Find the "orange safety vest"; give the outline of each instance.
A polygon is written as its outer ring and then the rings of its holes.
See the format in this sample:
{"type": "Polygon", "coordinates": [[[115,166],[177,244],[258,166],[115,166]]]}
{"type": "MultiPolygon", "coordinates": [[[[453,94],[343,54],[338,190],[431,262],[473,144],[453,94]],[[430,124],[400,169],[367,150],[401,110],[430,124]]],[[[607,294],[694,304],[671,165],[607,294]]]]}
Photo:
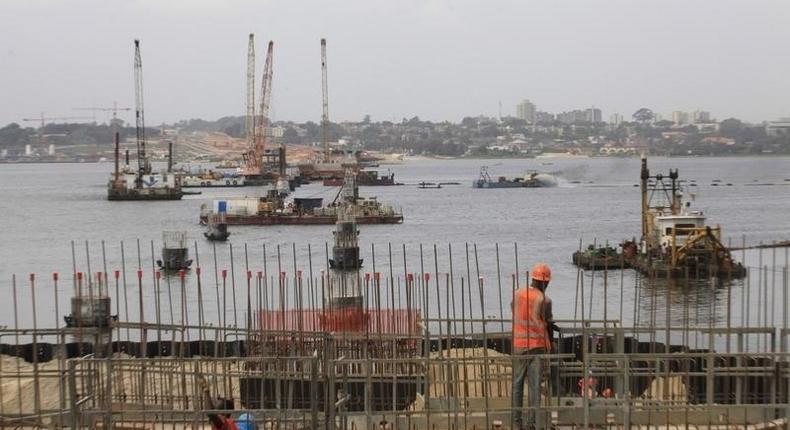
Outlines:
{"type": "Polygon", "coordinates": [[[544,314],[546,300],[544,295],[539,289],[531,287],[519,288],[514,294],[513,313],[513,345],[514,349],[524,349],[528,350],[538,348],[545,348],[548,350],[550,346],[544,314]]]}

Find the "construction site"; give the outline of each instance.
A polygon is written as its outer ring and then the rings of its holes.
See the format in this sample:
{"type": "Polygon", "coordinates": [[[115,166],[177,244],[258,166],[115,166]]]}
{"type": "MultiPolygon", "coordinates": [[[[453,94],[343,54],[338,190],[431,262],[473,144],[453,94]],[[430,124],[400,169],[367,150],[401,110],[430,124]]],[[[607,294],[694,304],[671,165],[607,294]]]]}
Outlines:
{"type": "MultiPolygon", "coordinates": [[[[230,266],[217,267],[217,246],[205,250],[194,243],[192,270],[155,271],[153,240],[149,264],[145,243],[120,244],[120,268],[109,268],[106,243],[72,244],[72,274],[61,278],[59,273],[16,275],[11,281],[13,311],[2,320],[0,424],[3,428],[209,428],[208,414],[252,414],[260,429],[513,429],[511,302],[515,289],[528,283],[528,263],[519,258],[519,245],[383,245],[366,244],[352,216],[340,216],[331,241],[322,246],[247,244],[228,248],[230,266]],[[214,409],[203,399],[200,380],[227,408],[214,409]],[[54,300],[54,314],[37,308],[43,297],[54,300]]],[[[761,248],[742,252],[747,271],[744,279],[659,277],[577,269],[573,312],[556,313],[561,332],[552,352],[539,356],[542,375],[538,428],[680,428],[707,429],[788,428],[790,389],[787,252],[761,248]]]]}

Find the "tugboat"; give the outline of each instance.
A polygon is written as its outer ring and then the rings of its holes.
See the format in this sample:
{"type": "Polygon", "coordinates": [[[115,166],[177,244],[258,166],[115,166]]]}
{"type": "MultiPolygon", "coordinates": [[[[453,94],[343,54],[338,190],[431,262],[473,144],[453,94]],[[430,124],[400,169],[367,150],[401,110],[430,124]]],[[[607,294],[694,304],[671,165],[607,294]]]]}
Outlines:
{"type": "Polygon", "coordinates": [[[134,64],[136,97],[136,121],[137,155],[138,167],[136,171],[132,171],[129,167],[129,159],[127,151],[126,166],[121,172],[119,168],[119,133],[115,133],[115,170],[108,184],[108,200],[112,201],[135,200],[180,200],[183,195],[181,188],[180,178],[172,172],[172,142],[169,142],[169,154],[168,171],[164,173],[153,173],[149,158],[146,153],[146,143],[143,107],[142,69],[139,45],[139,40],[135,40],[135,60],[134,64]]]}
{"type": "Polygon", "coordinates": [[[285,197],[275,189],[270,189],[266,197],[215,200],[211,207],[205,204],[201,207],[200,224],[207,224],[210,215],[219,213],[225,207],[227,225],[313,225],[317,224],[328,225],[335,224],[341,211],[355,217],[356,224],[398,224],[403,222],[403,214],[390,206],[382,204],[375,197],[361,198],[353,169],[347,169],[345,182],[334,201],[327,206],[322,206],[324,199],[317,198],[301,199],[297,198],[286,204],[285,197]]]}
{"type": "Polygon", "coordinates": [[[545,174],[541,174],[536,171],[529,171],[523,177],[509,178],[504,176],[500,176],[495,180],[489,175],[487,166],[481,166],[479,178],[474,180],[472,184],[473,188],[535,188],[557,186],[556,180],[553,176],[545,174]]]}
{"type": "Polygon", "coordinates": [[[207,231],[204,232],[204,236],[211,241],[226,241],[230,235],[225,217],[225,212],[223,211],[217,214],[213,214],[208,217],[207,224],[207,231]]]}
{"type": "Polygon", "coordinates": [[[186,232],[176,231],[165,231],[163,235],[162,259],[156,261],[159,268],[166,271],[188,270],[193,262],[189,256],[186,232]]]}

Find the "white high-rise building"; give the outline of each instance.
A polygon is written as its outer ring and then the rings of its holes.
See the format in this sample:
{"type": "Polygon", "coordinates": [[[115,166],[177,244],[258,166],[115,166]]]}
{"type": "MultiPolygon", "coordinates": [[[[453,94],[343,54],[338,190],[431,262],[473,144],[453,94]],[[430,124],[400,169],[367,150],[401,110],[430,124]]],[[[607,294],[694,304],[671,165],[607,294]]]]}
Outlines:
{"type": "Polygon", "coordinates": [[[672,114],[672,121],[677,125],[685,125],[690,123],[689,113],[688,112],[678,111],[673,111],[672,114]]]}
{"type": "Polygon", "coordinates": [[[516,117],[517,117],[526,121],[529,123],[534,123],[537,110],[535,104],[530,102],[530,101],[526,99],[516,105],[516,117]]]}
{"type": "Polygon", "coordinates": [[[612,115],[611,113],[609,120],[609,124],[616,126],[620,125],[623,121],[624,120],[623,115],[617,113],[613,113],[612,115]]]}

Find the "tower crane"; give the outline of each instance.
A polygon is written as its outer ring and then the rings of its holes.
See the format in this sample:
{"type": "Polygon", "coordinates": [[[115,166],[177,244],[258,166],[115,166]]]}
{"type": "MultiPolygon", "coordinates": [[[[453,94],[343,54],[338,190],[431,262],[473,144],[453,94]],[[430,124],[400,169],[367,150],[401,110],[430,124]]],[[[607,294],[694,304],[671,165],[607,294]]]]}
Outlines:
{"type": "Polygon", "coordinates": [[[46,121],[60,121],[73,120],[77,120],[94,119],[91,117],[83,117],[79,116],[73,117],[45,117],[43,111],[38,118],[23,118],[22,121],[30,122],[33,121],[40,122],[40,127],[43,128],[46,121]]]}
{"type": "Polygon", "coordinates": [[[78,116],[74,117],[46,117],[42,111],[39,118],[23,118],[22,121],[29,122],[40,122],[40,127],[38,130],[39,140],[42,145],[46,144],[45,143],[43,131],[46,121],[59,121],[78,120],[93,119],[90,117],[82,117],[78,116]]]}
{"type": "Polygon", "coordinates": [[[96,120],[95,116],[96,112],[112,112],[112,120],[114,124],[117,118],[117,113],[120,111],[131,111],[132,109],[127,107],[123,107],[119,108],[116,101],[113,101],[113,107],[81,107],[73,108],[73,110],[86,111],[92,111],[94,116],[93,119],[96,120]]]}
{"type": "Polygon", "coordinates": [[[135,106],[136,128],[136,136],[138,159],[138,181],[142,181],[142,175],[151,173],[151,166],[145,151],[146,142],[145,131],[143,101],[143,85],[142,64],[140,50],[140,40],[134,39],[135,51],[134,64],[135,86],[135,106]]]}
{"type": "Polygon", "coordinates": [[[328,98],[327,60],[326,55],[326,38],[321,38],[321,56],[322,78],[322,138],[324,149],[324,162],[328,161],[329,157],[329,121],[328,98]]]}

